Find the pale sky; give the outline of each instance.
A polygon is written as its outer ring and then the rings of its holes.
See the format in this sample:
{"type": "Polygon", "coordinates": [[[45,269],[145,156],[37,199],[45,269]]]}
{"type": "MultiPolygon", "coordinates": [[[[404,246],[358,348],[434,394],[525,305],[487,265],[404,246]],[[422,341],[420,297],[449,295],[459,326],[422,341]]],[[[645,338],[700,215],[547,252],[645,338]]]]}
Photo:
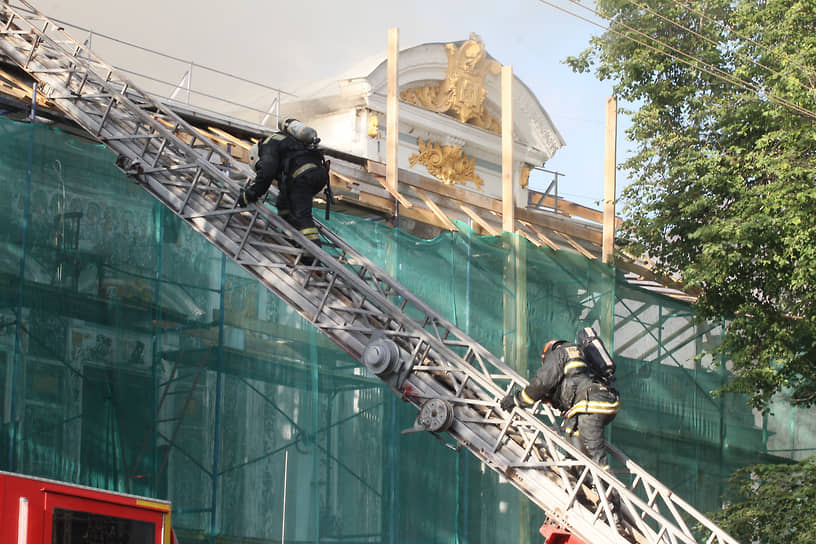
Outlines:
{"type": "MultiPolygon", "coordinates": [[[[338,75],[363,60],[379,54],[384,61],[389,27],[398,27],[401,50],[421,43],[462,41],[473,31],[481,36],[489,54],[503,64],[512,65],[514,72],[538,98],[567,144],[543,167],[566,174],[559,181],[559,195],[580,204],[600,209],[603,192],[605,101],[612,91],[610,82],[599,82],[590,75],[576,75],[561,61],[586,49],[590,36],[603,32],[600,28],[534,0],[415,0],[411,1],[367,0],[234,0],[227,2],[212,0],[31,0],[32,5],[47,15],[98,33],[296,94],[299,83],[338,75]]],[[[138,55],[130,48],[102,50],[102,39],[92,39],[92,43],[108,63],[177,82],[185,72],[183,63],[173,61],[167,68],[160,66],[152,55],[138,55]]],[[[626,143],[623,137],[624,119],[618,121],[618,161],[622,161],[626,143]]],[[[566,0],[553,0],[557,5],[591,18],[590,14],[566,0]]],[[[617,175],[618,194],[626,181],[622,172],[617,175]]],[[[74,38],[85,39],[88,34],[69,28],[74,38]]],[[[201,70],[193,69],[194,83],[204,77],[201,70]]]]}

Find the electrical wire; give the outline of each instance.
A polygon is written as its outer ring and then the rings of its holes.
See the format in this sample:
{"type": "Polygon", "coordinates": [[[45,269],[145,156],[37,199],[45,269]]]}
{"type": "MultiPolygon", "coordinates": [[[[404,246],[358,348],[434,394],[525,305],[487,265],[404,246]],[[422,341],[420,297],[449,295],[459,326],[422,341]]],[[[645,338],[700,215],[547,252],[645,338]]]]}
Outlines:
{"type": "MultiPolygon", "coordinates": [[[[808,109],[764,90],[757,86],[744,81],[718,67],[709,64],[694,56],[650,36],[624,23],[613,21],[618,25],[632,32],[663,46],[700,64],[700,66],[694,64],[620,32],[610,27],[606,27],[607,30],[657,52],[698,69],[722,80],[747,90],[757,95],[763,95],[769,99],[797,111],[801,114],[816,119],[816,112],[808,109]]],[[[605,16],[596,10],[583,5],[577,0],[570,0],[576,5],[608,21],[613,22],[610,18],[605,16]]],[[[544,0],[539,0],[549,5],[554,5],[544,0]]]]}
{"type": "MultiPolygon", "coordinates": [[[[681,24],[663,15],[648,7],[645,3],[641,4],[634,0],[626,0],[631,4],[650,13],[659,18],[676,27],[689,32],[694,35],[718,47],[727,47],[726,45],[705,36],[692,29],[681,24]]],[[[764,69],[781,78],[785,78],[785,75],[757,61],[745,54],[734,50],[730,50],[737,56],[759,67],[764,69]]],[[[805,84],[796,77],[795,82],[799,85],[808,90],[813,90],[813,87],[805,84]]],[[[686,7],[675,0],[671,0],[677,5],[682,8],[686,7]]],[[[769,52],[773,53],[769,48],[764,48],[769,52]]],[[[753,42],[759,45],[757,42],[753,42]]]]}
{"type": "MultiPolygon", "coordinates": [[[[793,103],[741,80],[723,70],[708,64],[693,56],[653,38],[627,25],[618,22],[619,25],[627,29],[690,59],[686,60],[626,34],[592,20],[574,12],[545,0],[539,0],[539,2],[596,26],[602,29],[634,42],[658,53],[669,57],[681,63],[686,64],[700,71],[756,94],[758,99],[760,94],[807,117],[816,119],[816,112],[793,103]],[[690,62],[695,60],[699,65],[690,62]]],[[[605,16],[593,9],[571,0],[579,6],[612,23],[610,18],[605,16]]]]}
{"type": "Polygon", "coordinates": [[[774,51],[769,47],[737,31],[725,22],[713,19],[690,5],[676,0],[670,0],[675,4],[690,11],[695,14],[711,22],[732,33],[741,39],[747,41],[772,54],[779,54],[787,61],[803,70],[805,72],[812,76],[816,76],[816,72],[813,68],[803,65],[791,57],[783,51],[774,51]]]}

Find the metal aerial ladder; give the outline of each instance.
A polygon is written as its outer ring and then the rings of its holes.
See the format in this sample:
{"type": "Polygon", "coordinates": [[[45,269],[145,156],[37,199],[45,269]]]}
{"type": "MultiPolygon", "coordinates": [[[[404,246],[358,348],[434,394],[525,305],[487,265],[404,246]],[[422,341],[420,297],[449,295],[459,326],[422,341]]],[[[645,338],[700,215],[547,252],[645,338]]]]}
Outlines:
{"type": "Polygon", "coordinates": [[[546,404],[504,412],[498,403],[511,389],[527,386],[527,381],[320,223],[321,247],[309,241],[262,202],[243,209],[235,205],[238,192],[254,176],[248,166],[234,159],[159,100],[142,91],[24,0],[22,9],[0,3],[0,51],[34,78],[40,89],[61,111],[118,155],[117,165],[130,177],[390,386],[394,393],[418,409],[416,428],[449,437],[501,474],[547,514],[549,519],[584,541],[595,544],[641,543],[688,544],[697,542],[739,544],[612,445],[609,453],[622,467],[616,475],[603,470],[576,449],[559,433],[556,415],[546,404]],[[625,529],[620,531],[612,520],[612,494],[619,496],[625,529]]]}

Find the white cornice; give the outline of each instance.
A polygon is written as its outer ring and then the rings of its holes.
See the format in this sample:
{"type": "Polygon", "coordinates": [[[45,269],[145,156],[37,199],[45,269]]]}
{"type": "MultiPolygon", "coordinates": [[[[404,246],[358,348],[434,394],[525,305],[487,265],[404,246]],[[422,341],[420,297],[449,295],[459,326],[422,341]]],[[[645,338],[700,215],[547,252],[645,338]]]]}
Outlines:
{"type": "MultiPolygon", "coordinates": [[[[454,139],[464,142],[463,147],[468,150],[470,155],[477,155],[493,162],[500,163],[501,151],[501,136],[472,125],[464,124],[449,116],[407,103],[401,101],[399,109],[400,129],[401,134],[411,133],[411,129],[420,130],[435,136],[433,140],[445,143],[444,139],[454,139]]],[[[514,145],[514,159],[537,166],[543,165],[551,157],[555,150],[549,151],[535,148],[518,141],[514,145]]],[[[368,97],[368,107],[372,110],[379,112],[385,111],[386,105],[386,97],[379,94],[373,94],[368,97]]]]}

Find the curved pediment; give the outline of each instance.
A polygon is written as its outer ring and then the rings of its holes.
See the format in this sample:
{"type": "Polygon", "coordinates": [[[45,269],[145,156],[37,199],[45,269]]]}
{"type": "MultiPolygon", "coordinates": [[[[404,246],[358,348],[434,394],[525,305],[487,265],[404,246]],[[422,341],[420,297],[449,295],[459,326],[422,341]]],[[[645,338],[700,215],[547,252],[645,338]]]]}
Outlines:
{"type": "MultiPolygon", "coordinates": [[[[400,99],[398,118],[398,167],[493,198],[503,198],[502,178],[504,145],[501,136],[501,64],[487,53],[480,38],[472,33],[469,40],[449,43],[428,43],[401,50],[398,56],[398,75],[400,99]]],[[[364,66],[357,65],[355,75],[320,81],[299,92],[299,98],[281,103],[281,115],[295,117],[309,124],[318,131],[326,147],[368,160],[382,163],[386,161],[387,74],[388,64],[383,55],[364,66]]],[[[513,131],[512,157],[513,197],[517,207],[526,206],[529,174],[532,169],[543,165],[565,144],[548,114],[527,86],[518,77],[512,77],[513,131]]]]}
{"type": "MultiPolygon", "coordinates": [[[[498,134],[500,130],[501,83],[500,78],[501,64],[488,54],[480,38],[472,33],[470,39],[458,42],[425,44],[399,51],[399,82],[400,98],[404,101],[429,110],[447,115],[461,122],[498,134]]],[[[546,112],[526,85],[514,75],[513,93],[514,113],[514,139],[518,142],[537,149],[549,158],[565,143],[546,112]]],[[[382,61],[366,78],[372,94],[387,94],[387,61],[382,61]]]]}

